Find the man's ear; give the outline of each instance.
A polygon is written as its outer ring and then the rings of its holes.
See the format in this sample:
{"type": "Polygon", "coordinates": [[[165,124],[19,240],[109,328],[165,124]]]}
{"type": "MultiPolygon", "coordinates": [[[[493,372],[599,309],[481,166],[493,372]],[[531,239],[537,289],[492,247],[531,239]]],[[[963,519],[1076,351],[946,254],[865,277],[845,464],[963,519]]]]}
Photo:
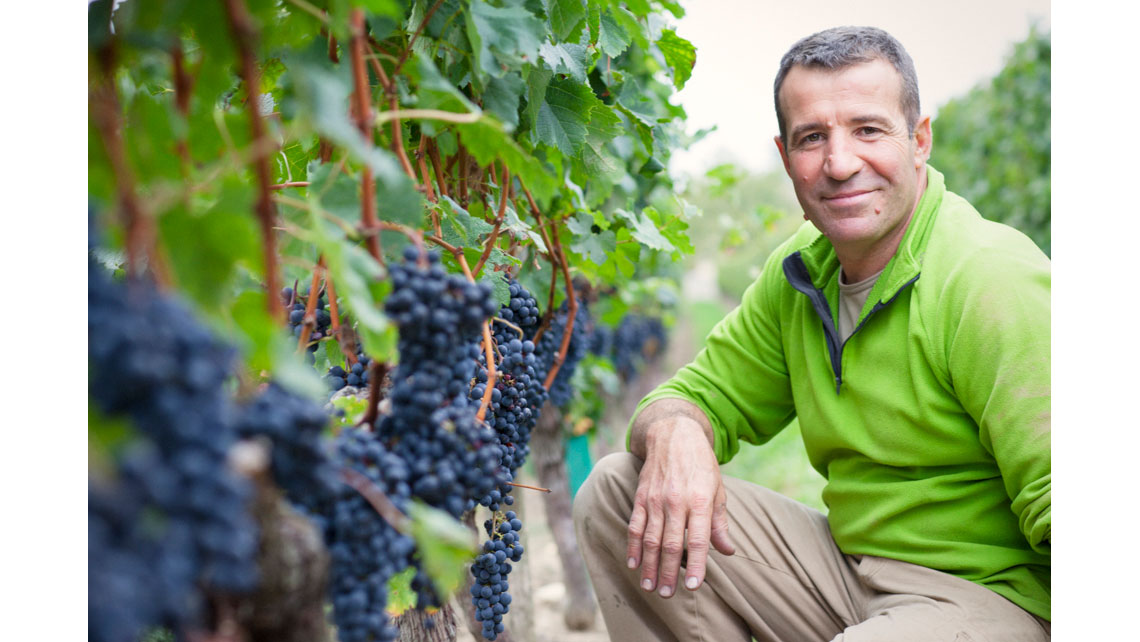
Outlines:
{"type": "Polygon", "coordinates": [[[788,156],[781,137],[778,135],[773,138],[776,145],[784,166],[786,173],[791,177],[790,165],[788,156]]]}
{"type": "Polygon", "coordinates": [[[931,121],[930,116],[925,116],[920,120],[915,129],[916,148],[915,155],[915,168],[919,168],[929,160],[932,150],[932,138],[931,121]]]}

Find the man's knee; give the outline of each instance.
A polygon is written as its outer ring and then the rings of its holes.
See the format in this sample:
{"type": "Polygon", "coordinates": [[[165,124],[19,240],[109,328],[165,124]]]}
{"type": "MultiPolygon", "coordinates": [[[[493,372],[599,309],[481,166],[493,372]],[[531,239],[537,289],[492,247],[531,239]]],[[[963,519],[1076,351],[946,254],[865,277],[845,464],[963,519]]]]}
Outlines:
{"type": "Polygon", "coordinates": [[[575,522],[580,524],[586,515],[596,515],[602,512],[608,507],[612,510],[614,504],[623,503],[622,498],[626,496],[631,497],[636,488],[641,462],[638,458],[627,452],[619,452],[608,455],[597,462],[575,496],[573,504],[573,514],[575,522]]]}

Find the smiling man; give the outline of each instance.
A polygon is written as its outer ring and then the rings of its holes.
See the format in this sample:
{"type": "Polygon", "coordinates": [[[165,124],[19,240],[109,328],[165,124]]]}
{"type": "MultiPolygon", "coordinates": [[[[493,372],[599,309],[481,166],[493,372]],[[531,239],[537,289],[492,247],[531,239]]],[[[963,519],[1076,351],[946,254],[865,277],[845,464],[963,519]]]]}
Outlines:
{"type": "Polygon", "coordinates": [[[841,27],[798,41],[782,59],[774,90],[780,133],[775,141],[808,223],[771,254],[739,306],[716,327],[696,359],[643,399],[629,426],[629,451],[600,460],[574,503],[578,535],[610,633],[614,640],[869,641],[1050,640],[1051,505],[1050,406],[1050,262],[1026,236],[983,218],[927,164],[932,146],[930,118],[921,116],[914,66],[901,44],[880,29],[841,27]],[[826,479],[827,516],[762,487],[721,476],[718,465],[732,458],[744,442],[763,445],[794,418],[798,418],[810,462],[826,479]]]}

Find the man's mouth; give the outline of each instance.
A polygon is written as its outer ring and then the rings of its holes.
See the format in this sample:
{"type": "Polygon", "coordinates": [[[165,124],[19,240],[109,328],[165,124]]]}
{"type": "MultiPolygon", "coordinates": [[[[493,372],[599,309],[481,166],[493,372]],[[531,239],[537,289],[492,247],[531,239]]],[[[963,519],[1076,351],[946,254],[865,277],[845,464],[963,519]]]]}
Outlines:
{"type": "Polygon", "coordinates": [[[834,194],[822,197],[822,199],[830,205],[840,207],[862,204],[865,200],[869,199],[874,190],[848,190],[834,194]]]}

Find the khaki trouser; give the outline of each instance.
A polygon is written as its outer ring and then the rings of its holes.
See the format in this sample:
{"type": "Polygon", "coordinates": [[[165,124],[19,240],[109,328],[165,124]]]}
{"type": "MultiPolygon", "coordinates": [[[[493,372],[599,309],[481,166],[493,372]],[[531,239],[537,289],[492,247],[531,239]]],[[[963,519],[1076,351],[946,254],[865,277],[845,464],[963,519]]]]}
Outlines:
{"type": "Polygon", "coordinates": [[[640,569],[627,569],[627,530],[642,461],[625,452],[602,458],[574,500],[574,516],[578,538],[612,641],[668,640],[722,642],[774,641],[913,642],[934,641],[1049,642],[1051,623],[1031,615],[1003,597],[977,584],[925,567],[880,557],[843,554],[832,540],[825,515],[770,490],[738,479],[725,477],[731,538],[737,554],[727,557],[710,548],[705,583],[695,592],[679,587],[671,600],[640,589],[640,569]]]}

